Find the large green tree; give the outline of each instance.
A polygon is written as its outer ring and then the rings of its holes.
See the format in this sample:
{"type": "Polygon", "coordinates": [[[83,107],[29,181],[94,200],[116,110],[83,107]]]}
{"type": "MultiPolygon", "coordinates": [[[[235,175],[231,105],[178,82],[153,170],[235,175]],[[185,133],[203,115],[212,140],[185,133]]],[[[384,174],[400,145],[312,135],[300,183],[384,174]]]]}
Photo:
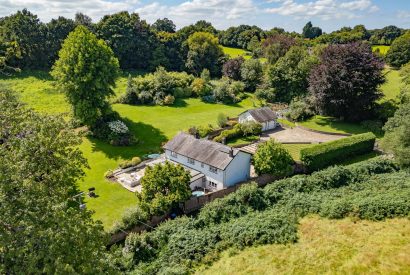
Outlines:
{"type": "Polygon", "coordinates": [[[242,80],[245,84],[247,90],[252,92],[255,91],[256,87],[261,83],[263,75],[263,70],[261,62],[257,59],[247,59],[249,60],[245,60],[241,66],[241,78],[242,80]]]}
{"type": "Polygon", "coordinates": [[[48,51],[46,43],[47,30],[45,24],[41,23],[37,16],[33,14],[26,9],[25,9],[9,16],[0,19],[0,44],[14,44],[18,45],[20,54],[19,56],[11,56],[8,61],[10,66],[22,69],[42,69],[47,68],[48,63],[47,52],[48,51]]]}
{"type": "Polygon", "coordinates": [[[409,62],[410,62],[410,31],[406,32],[406,33],[394,40],[386,55],[386,59],[389,64],[395,67],[400,67],[405,64],[409,62]]]}
{"type": "Polygon", "coordinates": [[[280,144],[272,139],[268,141],[259,145],[253,159],[255,171],[258,175],[265,174],[270,174],[278,177],[285,176],[291,173],[293,168],[292,166],[294,162],[288,151],[280,144]]]}
{"type": "Polygon", "coordinates": [[[138,203],[140,207],[148,213],[156,215],[165,213],[173,207],[178,206],[178,203],[183,202],[191,197],[191,192],[189,184],[190,182],[190,174],[182,166],[173,164],[169,162],[165,162],[164,164],[159,164],[152,167],[148,166],[146,167],[144,176],[141,180],[142,192],[137,194],[138,203]]]}
{"type": "Polygon", "coordinates": [[[141,20],[138,14],[136,13],[129,14],[127,11],[104,16],[96,26],[98,37],[103,39],[112,49],[115,55],[119,60],[121,68],[126,69],[146,69],[148,68],[153,49],[151,44],[152,34],[148,25],[145,20],[141,20]]]}
{"type": "Polygon", "coordinates": [[[48,66],[51,67],[55,62],[58,57],[58,53],[64,40],[67,38],[68,34],[74,30],[76,26],[75,22],[71,19],[68,19],[60,16],[56,19],[53,19],[46,25],[47,29],[47,40],[44,42],[47,44],[48,60],[48,66]]]}
{"type": "Polygon", "coordinates": [[[41,116],[23,106],[10,91],[0,90],[0,237],[0,274],[98,274],[115,272],[110,266],[105,246],[107,239],[101,224],[92,219],[92,212],[79,207],[78,198],[72,199],[78,193],[77,182],[84,174],[86,161],[78,148],[81,138],[71,131],[62,117],[41,116]]]}
{"type": "Polygon", "coordinates": [[[307,94],[308,90],[308,77],[312,68],[316,62],[316,58],[310,55],[305,48],[298,46],[294,46],[282,57],[273,65],[269,67],[266,75],[270,85],[275,89],[275,97],[276,101],[285,102],[289,103],[293,98],[307,94]]]}
{"type": "Polygon", "coordinates": [[[53,68],[52,74],[56,80],[58,85],[63,88],[67,96],[69,102],[72,106],[74,117],[86,125],[93,126],[98,119],[110,108],[106,98],[114,94],[112,89],[115,84],[115,80],[118,74],[119,68],[118,60],[114,56],[112,51],[103,40],[100,40],[84,26],[78,26],[67,38],[64,42],[62,48],[59,53],[59,58],[56,62],[53,68]]]}
{"type": "Polygon", "coordinates": [[[224,60],[224,54],[222,49],[219,45],[218,39],[210,33],[204,32],[196,32],[189,37],[187,41],[188,48],[189,50],[187,55],[186,66],[191,72],[198,76],[202,71],[204,69],[208,69],[213,76],[217,76],[221,75],[221,71],[224,60]]]}
{"type": "Polygon", "coordinates": [[[303,28],[302,32],[302,36],[305,38],[307,38],[312,39],[317,37],[321,35],[322,35],[322,29],[318,27],[313,27],[312,23],[309,21],[303,28]]]}
{"type": "Polygon", "coordinates": [[[324,49],[320,55],[320,64],[312,69],[309,79],[309,91],[312,96],[314,106],[318,112],[322,114],[346,119],[352,121],[361,121],[371,118],[377,100],[383,96],[378,87],[384,82],[384,76],[382,72],[384,67],[380,59],[372,54],[371,48],[368,44],[360,43],[352,43],[344,45],[331,45],[324,49]]]}

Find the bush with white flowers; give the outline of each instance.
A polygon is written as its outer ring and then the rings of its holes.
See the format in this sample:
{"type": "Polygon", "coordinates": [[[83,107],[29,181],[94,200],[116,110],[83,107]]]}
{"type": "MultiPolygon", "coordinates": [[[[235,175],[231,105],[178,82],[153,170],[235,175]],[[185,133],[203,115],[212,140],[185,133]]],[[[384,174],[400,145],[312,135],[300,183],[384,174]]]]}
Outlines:
{"type": "Polygon", "coordinates": [[[108,127],[109,125],[110,130],[116,134],[125,134],[129,132],[129,130],[125,123],[119,120],[114,121],[108,122],[108,127]]]}

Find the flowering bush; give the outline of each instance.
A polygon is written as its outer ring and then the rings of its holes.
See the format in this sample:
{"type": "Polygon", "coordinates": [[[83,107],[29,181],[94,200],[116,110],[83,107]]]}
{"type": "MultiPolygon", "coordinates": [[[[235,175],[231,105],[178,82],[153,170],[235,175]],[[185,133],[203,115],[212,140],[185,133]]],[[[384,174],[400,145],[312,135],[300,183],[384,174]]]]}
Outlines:
{"type": "Polygon", "coordinates": [[[110,130],[116,134],[125,134],[129,132],[129,130],[125,123],[119,120],[114,121],[108,122],[108,127],[109,125],[110,130]]]}

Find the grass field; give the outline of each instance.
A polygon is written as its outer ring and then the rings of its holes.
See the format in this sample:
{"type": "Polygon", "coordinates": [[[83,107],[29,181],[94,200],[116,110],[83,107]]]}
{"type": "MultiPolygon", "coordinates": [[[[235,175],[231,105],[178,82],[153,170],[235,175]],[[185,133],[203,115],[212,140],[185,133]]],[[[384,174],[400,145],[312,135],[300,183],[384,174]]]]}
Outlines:
{"type": "Polygon", "coordinates": [[[386,77],[386,81],[381,87],[382,93],[383,91],[384,96],[382,100],[383,101],[396,99],[400,92],[401,82],[401,78],[398,70],[391,69],[389,68],[384,69],[384,73],[386,77]]]}
{"type": "Polygon", "coordinates": [[[242,56],[246,59],[250,59],[251,57],[251,53],[246,51],[245,50],[236,48],[222,46],[224,53],[230,56],[230,58],[235,58],[241,56],[242,56]]]}
{"type": "Polygon", "coordinates": [[[409,274],[410,266],[410,219],[393,219],[380,222],[364,221],[353,221],[349,219],[337,220],[321,219],[315,216],[302,219],[299,228],[299,240],[296,244],[284,245],[267,245],[248,248],[243,251],[237,252],[233,250],[224,253],[220,260],[206,270],[200,270],[197,274],[321,274],[409,274]]]}
{"type": "Polygon", "coordinates": [[[259,136],[250,136],[246,137],[241,137],[234,139],[233,139],[227,143],[227,145],[232,146],[244,145],[247,144],[255,142],[259,140],[259,136]]]}
{"type": "Polygon", "coordinates": [[[297,124],[311,129],[335,133],[348,134],[346,133],[354,134],[358,134],[368,132],[368,131],[358,124],[340,121],[332,117],[322,116],[317,115],[305,121],[299,122],[297,124]]]}
{"type": "Polygon", "coordinates": [[[384,45],[375,45],[373,46],[372,47],[372,51],[374,52],[378,50],[379,50],[380,54],[382,55],[386,55],[387,51],[389,50],[390,46],[384,45]]]}
{"type": "MultiPolygon", "coordinates": [[[[95,211],[95,218],[101,220],[106,228],[111,227],[115,220],[119,218],[126,208],[135,205],[135,195],[117,184],[106,181],[103,176],[107,170],[116,168],[120,161],[160,150],[162,143],[171,138],[180,130],[184,130],[194,125],[216,124],[218,114],[222,113],[232,117],[237,115],[246,109],[253,108],[256,101],[250,97],[237,104],[229,105],[204,103],[197,99],[177,100],[173,106],[135,106],[119,104],[114,104],[113,108],[125,119],[130,129],[141,142],[137,145],[129,147],[116,147],[91,138],[84,138],[80,147],[88,161],[90,169],[86,171],[86,176],[79,184],[80,190],[86,190],[90,187],[96,187],[97,198],[86,199],[88,208],[95,211]]],[[[19,92],[23,101],[36,110],[41,112],[54,114],[63,113],[68,113],[70,109],[63,94],[57,91],[49,75],[43,72],[31,72],[11,78],[0,79],[0,84],[4,84],[19,92]]],[[[125,89],[127,74],[117,79],[116,95],[123,93],[125,89]]]]}

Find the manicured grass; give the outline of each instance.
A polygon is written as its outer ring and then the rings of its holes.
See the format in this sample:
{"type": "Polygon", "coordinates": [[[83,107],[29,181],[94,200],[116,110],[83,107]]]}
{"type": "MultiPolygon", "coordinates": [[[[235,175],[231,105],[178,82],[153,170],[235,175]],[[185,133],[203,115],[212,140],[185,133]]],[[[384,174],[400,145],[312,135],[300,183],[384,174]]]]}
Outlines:
{"type": "Polygon", "coordinates": [[[226,47],[222,46],[224,53],[230,56],[230,58],[235,58],[241,56],[242,56],[246,59],[250,59],[251,57],[251,53],[246,51],[246,50],[235,48],[230,47],[226,47]]]}
{"type": "Polygon", "coordinates": [[[332,117],[321,116],[317,115],[305,121],[298,122],[299,125],[315,130],[324,131],[333,133],[352,134],[358,134],[368,132],[368,130],[364,129],[361,125],[353,123],[346,122],[338,120],[332,117]]]}
{"type": "Polygon", "coordinates": [[[259,136],[249,136],[247,137],[240,137],[232,140],[227,143],[227,145],[232,146],[244,145],[247,144],[255,142],[259,140],[259,136]]]}
{"type": "Polygon", "coordinates": [[[291,127],[295,127],[296,126],[295,123],[290,121],[286,119],[277,119],[277,121],[281,124],[285,126],[291,127]]]}
{"type": "Polygon", "coordinates": [[[283,147],[288,150],[288,151],[292,157],[295,161],[300,161],[300,151],[304,148],[306,148],[314,146],[314,144],[283,144],[283,147]]]}
{"type": "Polygon", "coordinates": [[[375,45],[373,46],[372,47],[372,51],[375,52],[376,50],[380,50],[379,51],[381,55],[386,55],[387,51],[389,50],[390,46],[384,45],[375,45]]]}
{"type": "Polygon", "coordinates": [[[282,245],[267,245],[248,248],[238,253],[234,250],[224,252],[222,258],[206,270],[200,270],[197,274],[321,274],[407,274],[410,269],[410,219],[393,219],[380,222],[375,222],[362,220],[354,221],[350,219],[336,220],[319,219],[316,215],[302,219],[299,228],[299,240],[296,244],[282,245]]]}
{"type": "Polygon", "coordinates": [[[381,101],[393,100],[397,98],[397,97],[400,93],[401,82],[401,78],[398,70],[396,70],[389,68],[385,68],[384,73],[386,77],[386,82],[380,87],[382,92],[383,92],[384,96],[381,101]]]}
{"type": "MultiPolygon", "coordinates": [[[[114,104],[113,107],[125,120],[130,129],[140,141],[137,145],[126,147],[116,147],[91,138],[84,138],[80,147],[88,161],[90,168],[86,170],[86,176],[79,184],[79,188],[85,191],[90,187],[96,187],[97,198],[86,198],[88,208],[95,211],[94,217],[103,222],[104,226],[108,229],[120,218],[125,209],[136,204],[135,194],[126,190],[118,184],[108,182],[103,175],[109,169],[115,169],[120,161],[153,152],[158,152],[165,141],[171,138],[179,131],[186,129],[194,125],[216,124],[218,114],[223,113],[231,117],[236,116],[245,110],[257,106],[256,101],[250,97],[237,104],[229,105],[204,103],[197,99],[178,99],[173,106],[135,106],[119,104],[114,104]]],[[[55,114],[69,112],[70,108],[63,94],[56,89],[48,73],[42,72],[29,72],[14,77],[0,78],[0,85],[5,84],[19,93],[23,101],[36,110],[45,113],[55,114]]],[[[116,96],[125,92],[127,73],[117,80],[116,96]]]]}

